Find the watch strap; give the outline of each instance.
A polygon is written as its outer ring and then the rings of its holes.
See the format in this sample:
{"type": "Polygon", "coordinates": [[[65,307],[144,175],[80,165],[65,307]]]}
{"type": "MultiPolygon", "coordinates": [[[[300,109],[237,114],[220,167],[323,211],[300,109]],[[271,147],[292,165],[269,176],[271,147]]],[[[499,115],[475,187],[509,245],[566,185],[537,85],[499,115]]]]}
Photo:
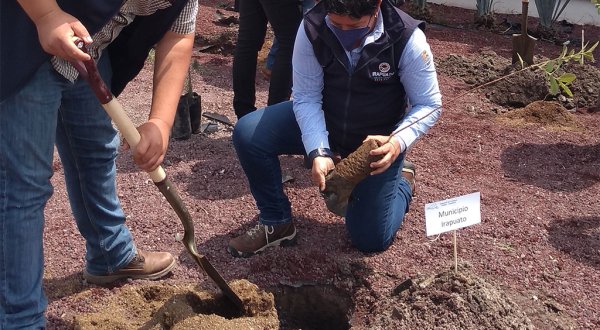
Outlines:
{"type": "Polygon", "coordinates": [[[315,158],[320,157],[328,157],[332,159],[334,158],[334,153],[328,148],[318,148],[313,150],[308,154],[308,157],[309,163],[312,167],[312,164],[315,158]]]}

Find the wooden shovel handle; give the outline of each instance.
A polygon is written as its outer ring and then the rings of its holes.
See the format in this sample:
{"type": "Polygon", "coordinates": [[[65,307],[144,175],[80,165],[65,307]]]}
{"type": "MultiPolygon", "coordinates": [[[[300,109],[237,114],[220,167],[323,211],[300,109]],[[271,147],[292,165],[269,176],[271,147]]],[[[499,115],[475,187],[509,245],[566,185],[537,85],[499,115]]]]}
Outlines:
{"type": "Polygon", "coordinates": [[[527,36],[527,31],[528,11],[528,0],[523,0],[522,3],[522,22],[521,26],[522,30],[522,34],[523,36],[527,36]]]}
{"type": "MultiPolygon", "coordinates": [[[[128,144],[133,148],[138,144],[141,138],[137,129],[126,113],[122,106],[112,94],[102,78],[93,59],[82,62],[83,67],[77,64],[74,65],[81,75],[88,83],[105,110],[113,121],[128,144]]],[[[153,182],[158,183],[163,182],[166,178],[166,173],[162,167],[158,166],[155,170],[148,172],[153,182]]],[[[85,52],[88,53],[83,41],[77,41],[76,45],[85,52]]]]}

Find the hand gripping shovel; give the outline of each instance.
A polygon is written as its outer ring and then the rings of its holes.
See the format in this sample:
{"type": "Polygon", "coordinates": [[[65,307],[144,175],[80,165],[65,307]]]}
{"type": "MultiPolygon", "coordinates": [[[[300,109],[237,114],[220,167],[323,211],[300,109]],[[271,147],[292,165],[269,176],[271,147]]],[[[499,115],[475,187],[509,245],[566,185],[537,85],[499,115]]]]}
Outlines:
{"type": "MultiPolygon", "coordinates": [[[[211,264],[205,256],[198,253],[195,242],[193,222],[189,213],[185,207],[175,187],[166,176],[164,169],[160,166],[148,174],[152,180],[167,200],[182,222],[184,229],[184,234],[181,240],[187,250],[196,262],[217,285],[230,300],[241,310],[243,306],[241,300],[219,273],[211,264]]],[[[102,79],[98,71],[94,60],[91,59],[82,63],[74,63],[74,65],[81,75],[88,83],[105,110],[114,122],[125,139],[132,148],[136,146],[140,140],[140,135],[130,118],[129,118],[121,105],[112,94],[102,79]]],[[[81,49],[86,51],[82,41],[76,44],[81,49]]]]}
{"type": "Polygon", "coordinates": [[[533,54],[535,42],[537,39],[533,37],[528,35],[527,30],[528,6],[528,0],[522,0],[522,15],[521,34],[513,34],[513,45],[512,64],[519,62],[519,56],[524,63],[528,66],[533,64],[533,54]]]}

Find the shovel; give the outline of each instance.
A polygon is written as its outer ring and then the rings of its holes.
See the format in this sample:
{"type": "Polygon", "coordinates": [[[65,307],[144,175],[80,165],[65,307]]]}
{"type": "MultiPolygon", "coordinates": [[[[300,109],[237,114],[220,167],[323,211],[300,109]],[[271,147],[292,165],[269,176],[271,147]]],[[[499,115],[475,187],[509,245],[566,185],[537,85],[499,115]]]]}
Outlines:
{"type": "MultiPolygon", "coordinates": [[[[242,311],[243,305],[241,299],[231,288],[215,268],[211,264],[205,256],[198,253],[196,247],[193,222],[189,213],[185,207],[175,187],[166,176],[164,169],[160,166],[148,174],[152,180],[169,203],[180,219],[184,228],[184,234],[181,240],[187,250],[196,262],[217,285],[228,298],[242,311]]],[[[121,105],[112,94],[102,79],[100,75],[93,58],[82,63],[72,63],[81,75],[88,83],[105,110],[114,122],[125,139],[132,148],[136,146],[140,140],[140,135],[133,123],[121,105]]],[[[77,46],[85,52],[87,52],[82,41],[77,41],[77,46]]]]}
{"type": "Polygon", "coordinates": [[[537,39],[527,34],[528,3],[528,0],[522,0],[522,15],[521,34],[513,34],[513,45],[512,64],[523,61],[526,66],[533,64],[533,53],[535,42],[537,39]]]}

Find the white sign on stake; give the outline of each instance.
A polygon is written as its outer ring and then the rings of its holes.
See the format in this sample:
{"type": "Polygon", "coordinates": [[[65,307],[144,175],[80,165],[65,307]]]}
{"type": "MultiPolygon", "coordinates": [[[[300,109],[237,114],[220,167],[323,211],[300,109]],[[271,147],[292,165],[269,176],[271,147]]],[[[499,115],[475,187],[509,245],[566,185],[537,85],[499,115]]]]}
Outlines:
{"type": "Polygon", "coordinates": [[[480,203],[480,192],[476,192],[458,197],[431,203],[425,205],[426,232],[427,236],[434,235],[473,225],[481,222],[480,203]]]}

